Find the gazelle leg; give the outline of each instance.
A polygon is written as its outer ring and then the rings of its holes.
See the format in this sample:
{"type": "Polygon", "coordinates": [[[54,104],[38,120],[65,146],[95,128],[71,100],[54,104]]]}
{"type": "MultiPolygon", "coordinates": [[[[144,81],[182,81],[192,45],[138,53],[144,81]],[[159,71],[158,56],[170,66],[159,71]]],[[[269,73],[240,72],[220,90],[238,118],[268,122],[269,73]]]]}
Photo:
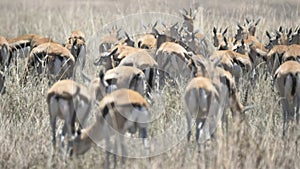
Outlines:
{"type": "Polygon", "coordinates": [[[283,116],[283,138],[285,137],[288,123],[288,115],[289,113],[287,100],[284,98],[282,100],[283,116]]]}
{"type": "Polygon", "coordinates": [[[51,116],[50,119],[51,126],[52,130],[52,141],[53,147],[55,150],[56,144],[56,117],[51,116]]]}
{"type": "Polygon", "coordinates": [[[199,139],[201,131],[205,123],[205,119],[201,119],[197,122],[196,123],[196,141],[199,142],[199,139]]]}
{"type": "Polygon", "coordinates": [[[114,160],[114,168],[117,168],[117,158],[118,148],[119,140],[119,136],[116,136],[116,139],[114,143],[114,152],[113,156],[114,160]]]}
{"type": "Polygon", "coordinates": [[[111,153],[110,154],[110,149],[111,147],[110,146],[109,137],[107,137],[105,138],[106,148],[106,169],[109,169],[110,168],[110,164],[109,157],[111,153]]]}
{"type": "Polygon", "coordinates": [[[190,141],[191,133],[191,120],[192,118],[190,113],[189,112],[186,114],[187,124],[187,133],[188,131],[187,136],[187,141],[189,142],[190,141]]]}

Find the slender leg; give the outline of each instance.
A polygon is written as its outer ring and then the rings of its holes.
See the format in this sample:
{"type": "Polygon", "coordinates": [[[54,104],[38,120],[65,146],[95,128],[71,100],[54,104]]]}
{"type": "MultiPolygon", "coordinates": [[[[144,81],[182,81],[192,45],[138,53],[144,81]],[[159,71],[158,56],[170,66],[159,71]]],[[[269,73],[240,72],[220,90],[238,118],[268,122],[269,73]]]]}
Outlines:
{"type": "Polygon", "coordinates": [[[111,149],[110,145],[109,138],[108,135],[105,140],[106,144],[106,169],[109,169],[110,167],[109,157],[111,153],[110,152],[110,147],[111,149]]]}
{"type": "Polygon", "coordinates": [[[199,141],[200,133],[200,132],[203,127],[205,123],[205,119],[203,119],[199,120],[196,124],[196,141],[198,142],[199,141]]]}
{"type": "Polygon", "coordinates": [[[118,150],[119,138],[118,137],[120,136],[115,136],[117,137],[114,143],[114,152],[113,156],[114,160],[114,168],[117,168],[117,156],[118,150]]]}
{"type": "Polygon", "coordinates": [[[61,147],[64,148],[64,143],[65,137],[67,130],[67,126],[66,122],[65,122],[63,127],[60,133],[60,139],[61,147]]]}
{"type": "Polygon", "coordinates": [[[150,149],[147,137],[147,129],[145,128],[141,128],[143,129],[140,129],[141,136],[143,140],[144,147],[146,151],[146,156],[149,156],[150,154],[149,149],[150,149]]]}
{"type": "Polygon", "coordinates": [[[282,100],[283,115],[283,138],[284,138],[286,134],[288,115],[288,108],[287,101],[284,97],[282,100]]]}
{"type": "Polygon", "coordinates": [[[296,96],[296,113],[295,111],[296,115],[296,124],[299,125],[299,115],[300,111],[299,113],[300,105],[300,95],[298,96],[296,96]]]}
{"type": "Polygon", "coordinates": [[[120,136],[121,151],[122,156],[122,160],[121,163],[122,161],[122,166],[124,166],[126,159],[128,154],[127,153],[126,148],[124,144],[124,136],[120,136]]]}
{"type": "Polygon", "coordinates": [[[189,142],[190,141],[191,133],[191,115],[189,112],[186,114],[187,124],[187,133],[188,131],[187,136],[187,141],[189,142]]]}
{"type": "Polygon", "coordinates": [[[53,147],[55,150],[56,144],[56,117],[50,116],[50,121],[52,129],[52,141],[53,147]]]}

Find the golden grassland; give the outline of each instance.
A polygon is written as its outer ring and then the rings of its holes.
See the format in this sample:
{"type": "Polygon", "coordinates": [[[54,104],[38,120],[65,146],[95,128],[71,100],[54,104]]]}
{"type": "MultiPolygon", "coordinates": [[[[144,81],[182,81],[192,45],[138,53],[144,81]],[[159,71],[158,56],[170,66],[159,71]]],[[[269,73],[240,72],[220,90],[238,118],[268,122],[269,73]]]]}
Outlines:
{"type": "MultiPolygon", "coordinates": [[[[64,1],[26,1],[18,0],[14,1],[2,0],[0,4],[0,35],[9,38],[28,33],[35,33],[50,37],[59,42],[63,43],[69,35],[72,30],[77,29],[82,30],[86,35],[88,47],[86,72],[91,74],[97,72],[97,68],[93,67],[92,61],[98,54],[98,46],[105,24],[113,25],[114,21],[132,14],[140,14],[141,23],[133,23],[137,20],[129,20],[123,27],[128,32],[135,33],[137,25],[150,23],[157,18],[149,18],[142,13],[149,12],[157,12],[170,14],[173,18],[180,17],[178,10],[184,7],[188,8],[192,5],[204,8],[197,16],[195,25],[211,39],[213,26],[225,28],[229,28],[228,35],[233,35],[236,30],[236,22],[243,22],[245,17],[262,19],[258,26],[257,37],[266,44],[265,30],[276,30],[280,25],[294,28],[300,24],[299,9],[300,2],[296,0],[280,1],[264,0],[260,1],[250,0],[241,1],[235,0],[212,0],[207,2],[202,0],[196,3],[192,1],[186,1],[175,2],[170,0],[166,1],[154,0],[150,1],[140,0],[86,1],[82,0],[64,1]]],[[[228,132],[224,133],[220,126],[214,137],[199,154],[194,138],[191,143],[187,143],[185,138],[170,150],[151,158],[150,165],[146,159],[128,159],[125,164],[125,168],[179,168],[285,168],[300,168],[300,126],[292,126],[287,137],[282,140],[282,115],[277,93],[272,90],[269,78],[264,75],[261,68],[261,75],[251,90],[247,105],[252,103],[256,107],[247,113],[245,122],[238,127],[230,122],[228,132]]],[[[20,87],[17,82],[20,75],[13,70],[6,79],[7,90],[5,95],[0,96],[0,168],[105,168],[105,153],[100,147],[95,147],[83,155],[64,162],[58,153],[52,157],[51,132],[45,96],[49,87],[46,80],[37,82],[33,79],[24,87],[20,87]]],[[[162,113],[161,117],[150,129],[150,136],[163,131],[171,124],[185,125],[185,117],[182,107],[181,99],[185,86],[181,86],[180,90],[168,89],[160,98],[166,109],[154,105],[150,113],[162,113]]],[[[238,91],[243,96],[247,81],[242,81],[238,91]]],[[[20,58],[21,63],[26,61],[20,58]]],[[[172,21],[163,21],[167,23],[172,21]]]]}

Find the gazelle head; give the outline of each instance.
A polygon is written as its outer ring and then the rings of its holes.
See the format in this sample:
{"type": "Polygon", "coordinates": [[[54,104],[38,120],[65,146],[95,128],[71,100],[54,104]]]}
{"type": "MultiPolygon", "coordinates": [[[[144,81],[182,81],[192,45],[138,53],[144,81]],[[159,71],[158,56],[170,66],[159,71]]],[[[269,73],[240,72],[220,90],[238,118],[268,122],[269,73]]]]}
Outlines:
{"type": "Polygon", "coordinates": [[[182,15],[184,19],[183,26],[185,28],[190,32],[193,32],[194,30],[194,24],[195,16],[197,12],[197,10],[195,10],[193,11],[191,7],[189,11],[189,13],[186,9],[180,10],[180,12],[182,15]]]}
{"type": "Polygon", "coordinates": [[[291,36],[289,40],[289,44],[300,44],[300,30],[299,25],[295,30],[294,32],[291,36]]]}
{"type": "Polygon", "coordinates": [[[277,36],[279,36],[279,44],[282,45],[288,45],[290,37],[292,33],[292,29],[286,29],[284,30],[281,25],[278,30],[279,31],[276,31],[277,36]]]}
{"type": "Polygon", "coordinates": [[[213,29],[213,43],[215,47],[219,50],[227,50],[228,48],[228,44],[226,36],[225,36],[227,32],[227,28],[225,28],[222,32],[222,28],[219,29],[219,32],[217,32],[217,28],[215,26],[213,29]]]}
{"type": "Polygon", "coordinates": [[[246,26],[247,25],[242,25],[239,23],[237,23],[238,28],[237,31],[237,32],[234,38],[236,39],[236,40],[247,39],[249,35],[249,32],[246,26]]]}
{"type": "Polygon", "coordinates": [[[276,36],[271,36],[271,34],[267,31],[266,30],[266,34],[269,39],[269,41],[267,45],[265,47],[266,49],[270,49],[273,48],[274,45],[278,45],[279,43],[280,34],[276,34],[276,36]]]}
{"type": "Polygon", "coordinates": [[[252,36],[255,36],[256,28],[256,27],[259,23],[260,22],[260,18],[255,21],[254,19],[252,20],[250,20],[247,18],[245,19],[249,34],[252,36]]]}
{"type": "Polygon", "coordinates": [[[86,54],[86,50],[85,37],[84,33],[78,30],[75,30],[74,32],[73,30],[66,44],[66,47],[70,50],[71,54],[75,57],[76,61],[80,56],[80,55],[84,55],[86,54]]]}

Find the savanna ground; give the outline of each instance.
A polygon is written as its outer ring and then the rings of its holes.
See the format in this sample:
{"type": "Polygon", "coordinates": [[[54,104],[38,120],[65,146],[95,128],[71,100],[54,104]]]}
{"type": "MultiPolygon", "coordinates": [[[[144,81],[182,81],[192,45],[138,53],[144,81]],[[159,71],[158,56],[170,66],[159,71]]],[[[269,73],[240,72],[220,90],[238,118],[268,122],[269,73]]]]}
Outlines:
{"type": "MultiPolygon", "coordinates": [[[[257,38],[266,44],[265,30],[276,30],[280,25],[294,28],[300,24],[299,11],[300,2],[296,0],[283,1],[263,0],[259,1],[249,0],[240,1],[236,0],[218,0],[190,2],[192,1],[181,2],[152,0],[152,1],[139,0],[87,1],[83,0],[61,1],[56,0],[52,1],[26,1],[18,0],[14,1],[2,0],[0,4],[0,35],[9,38],[28,33],[35,33],[50,37],[59,42],[64,42],[72,30],[77,29],[82,30],[86,35],[88,48],[86,72],[93,74],[97,71],[92,62],[98,54],[97,50],[105,25],[112,25],[122,18],[129,18],[121,27],[133,35],[141,24],[153,24],[155,20],[163,21],[168,24],[173,23],[172,19],[182,22],[179,9],[195,6],[201,6],[204,10],[197,15],[195,26],[205,33],[210,40],[213,26],[224,28],[228,26],[229,30],[228,34],[233,35],[236,30],[236,23],[244,21],[244,17],[255,18],[261,18],[257,31],[257,38]],[[152,18],[144,12],[156,12],[170,15],[171,20],[163,20],[163,18],[152,18]],[[145,17],[138,17],[141,21],[136,23],[137,19],[130,19],[129,14],[139,14],[145,17]]],[[[175,168],[293,168],[300,169],[300,126],[292,126],[287,137],[282,140],[282,116],[277,94],[272,91],[269,78],[261,75],[256,84],[252,87],[247,104],[255,105],[254,109],[246,113],[246,120],[239,127],[230,123],[228,133],[223,133],[220,125],[213,140],[199,153],[194,139],[188,144],[185,137],[171,149],[151,158],[150,165],[146,159],[128,159],[124,167],[129,168],[175,168]]],[[[45,96],[48,89],[47,81],[43,80],[38,83],[33,80],[24,87],[20,87],[17,82],[19,74],[14,73],[6,79],[7,90],[6,94],[0,97],[0,168],[105,168],[105,154],[102,148],[95,147],[83,155],[65,162],[58,153],[52,158],[51,132],[45,96]]],[[[181,133],[176,130],[186,127],[185,116],[182,108],[181,97],[184,90],[184,86],[178,90],[170,89],[162,94],[159,102],[163,103],[164,109],[156,105],[151,109],[151,113],[158,113],[162,115],[149,128],[150,137],[169,129],[175,133],[181,133]]],[[[242,96],[247,82],[243,81],[238,90],[242,96]]]]}

